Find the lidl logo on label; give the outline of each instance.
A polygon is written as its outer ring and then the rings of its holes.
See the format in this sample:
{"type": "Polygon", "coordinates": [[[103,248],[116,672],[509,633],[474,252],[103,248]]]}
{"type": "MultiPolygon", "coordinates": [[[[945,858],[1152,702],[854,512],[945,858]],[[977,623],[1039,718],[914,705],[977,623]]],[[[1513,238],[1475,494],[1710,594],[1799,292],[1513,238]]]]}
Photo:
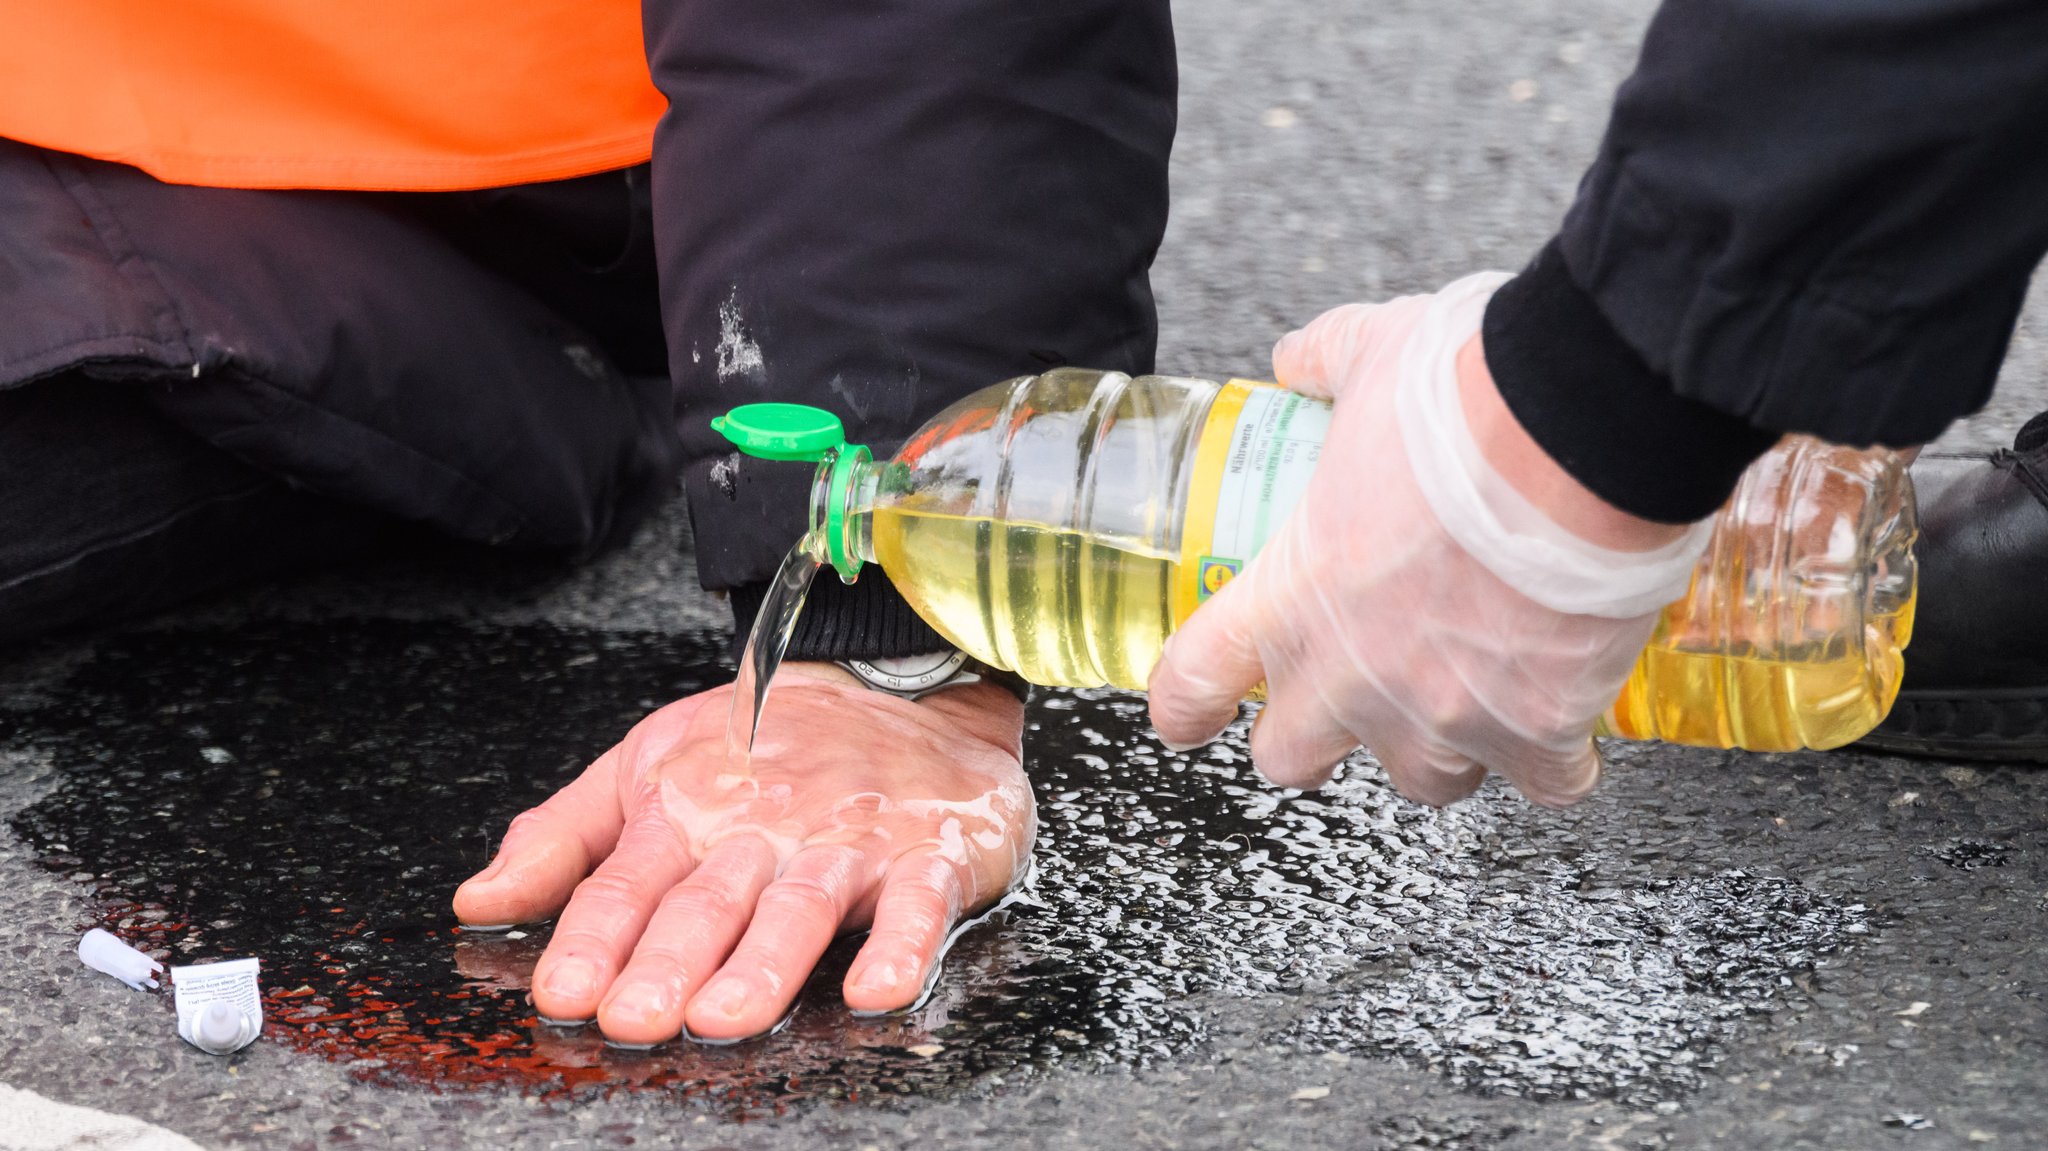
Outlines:
{"type": "Polygon", "coordinates": [[[1223,588],[1241,570],[1242,560],[1210,556],[1202,556],[1199,561],[1198,572],[1198,602],[1204,601],[1223,588]]]}

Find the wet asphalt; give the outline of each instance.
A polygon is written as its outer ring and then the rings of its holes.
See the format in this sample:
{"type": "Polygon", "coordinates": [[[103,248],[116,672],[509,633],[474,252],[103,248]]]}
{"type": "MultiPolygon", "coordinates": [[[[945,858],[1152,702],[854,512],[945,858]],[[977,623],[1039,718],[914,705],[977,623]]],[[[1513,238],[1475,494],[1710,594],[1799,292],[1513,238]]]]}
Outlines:
{"type": "MultiPolygon", "coordinates": [[[[856,1024],[830,1002],[831,963],[785,1031],[755,1046],[620,1055],[585,1034],[534,1027],[520,992],[545,933],[488,941],[451,932],[444,899],[514,810],[549,790],[653,705],[716,679],[723,610],[694,589],[683,509],[673,504],[629,549],[576,572],[437,556],[226,596],[149,623],[0,655],[0,1082],[154,1122],[207,1147],[1041,1147],[1654,1148],[2036,1147],[2048,1122],[2048,1016],[2038,944],[2048,933],[2048,771],[1845,753],[1771,756],[1620,745],[1602,791],[1570,813],[1538,812],[1498,788],[1441,814],[1400,802],[1364,762],[1320,794],[1272,791],[1250,774],[1240,739],[1181,756],[1151,742],[1133,697],[1046,692],[1034,703],[1031,766],[1044,829],[1031,880],[1001,912],[962,938],[930,1003],[903,1019],[856,1024]],[[231,1060],[205,1056],[175,1040],[168,1005],[80,969],[70,949],[97,922],[182,959],[260,953],[270,965],[267,1036],[231,1060]]],[[[1190,0],[1177,6],[1185,80],[1173,223],[1158,269],[1163,369],[1260,375],[1272,338],[1332,303],[1425,289],[1477,267],[1516,267],[1554,227],[1633,53],[1649,4],[1384,3],[1353,17],[1324,4],[1190,0]]],[[[1996,401],[1947,442],[1994,446],[2048,400],[2043,307],[2030,306],[1996,401]]],[[[28,1138],[0,1114],[0,1149],[28,1138]]]]}

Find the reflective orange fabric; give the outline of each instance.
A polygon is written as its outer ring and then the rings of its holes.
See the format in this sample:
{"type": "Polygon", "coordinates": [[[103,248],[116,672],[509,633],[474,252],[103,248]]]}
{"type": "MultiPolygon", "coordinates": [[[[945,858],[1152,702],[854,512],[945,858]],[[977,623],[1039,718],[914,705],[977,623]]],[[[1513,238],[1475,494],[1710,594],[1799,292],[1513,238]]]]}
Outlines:
{"type": "Polygon", "coordinates": [[[650,81],[641,38],[638,0],[0,0],[0,136],[49,148],[129,163],[169,182],[234,187],[452,190],[565,178],[646,160],[663,102],[650,81]]]}

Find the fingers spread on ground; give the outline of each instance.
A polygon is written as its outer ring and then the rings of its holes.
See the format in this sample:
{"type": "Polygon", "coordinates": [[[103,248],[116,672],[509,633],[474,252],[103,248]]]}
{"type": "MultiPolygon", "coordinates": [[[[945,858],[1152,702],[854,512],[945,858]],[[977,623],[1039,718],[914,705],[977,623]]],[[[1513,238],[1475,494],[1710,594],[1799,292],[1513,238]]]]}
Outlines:
{"type": "Polygon", "coordinates": [[[1283,787],[1314,789],[1327,782],[1340,762],[1359,746],[1358,740],[1335,720],[1317,697],[1310,695],[1276,694],[1254,721],[1248,743],[1256,770],[1271,783],[1283,787]]]}
{"type": "Polygon", "coordinates": [[[605,1037],[623,1044],[656,1044],[673,1038],[683,1031],[687,1003],[726,959],[752,919],[761,892],[774,879],[776,860],[772,847],[749,834],[721,842],[684,881],[670,890],[663,898],[627,964],[597,1008],[597,1019],[605,1037]]]}
{"type": "Polygon", "coordinates": [[[692,861],[686,847],[657,808],[649,807],[628,824],[612,854],[576,889],[534,974],[533,999],[538,1013],[550,1019],[579,1020],[591,1018],[664,894],[690,873],[692,861]]]}
{"type": "Polygon", "coordinates": [[[921,996],[944,943],[963,910],[964,896],[959,870],[952,861],[928,849],[906,853],[892,863],[882,883],[869,936],[849,970],[842,992],[847,1006],[857,1012],[884,1012],[908,1007],[921,996]]]}
{"type": "Polygon", "coordinates": [[[542,804],[513,819],[493,863],[459,887],[453,902],[458,923],[496,926],[542,920],[559,912],[595,862],[610,854],[624,823],[614,784],[618,755],[616,749],[600,757],[575,780],[542,804]]]}
{"type": "Polygon", "coordinates": [[[856,847],[834,845],[807,848],[797,855],[779,877],[762,891],[746,934],[716,975],[692,998],[686,1009],[686,1025],[694,1036],[708,1040],[734,1040],[766,1032],[782,1018],[800,988],[846,919],[849,911],[864,900],[872,883],[867,856],[856,847]]]}

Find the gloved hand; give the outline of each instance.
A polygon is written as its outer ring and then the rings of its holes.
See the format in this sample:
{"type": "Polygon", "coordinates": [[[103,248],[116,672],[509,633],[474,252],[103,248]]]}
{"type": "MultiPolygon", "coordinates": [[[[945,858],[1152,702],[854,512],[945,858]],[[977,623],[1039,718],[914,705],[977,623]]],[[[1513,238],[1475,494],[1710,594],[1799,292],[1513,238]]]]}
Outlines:
{"type": "Polygon", "coordinates": [[[535,1008],[551,1020],[596,1019],[606,1037],[628,1044],[662,1043],[685,1029],[702,1040],[731,1040],[762,1033],[779,1022],[835,934],[871,928],[843,986],[847,1006],[866,1013],[907,1007],[920,997],[954,924],[1006,891],[1026,863],[1035,833],[1035,805],[1021,766],[1022,707],[1011,693],[990,684],[955,688],[912,702],[870,691],[835,666],[791,663],[782,668],[746,773],[728,770],[724,750],[730,686],[698,694],[657,711],[546,803],[514,819],[495,861],[456,892],[455,912],[463,923],[498,925],[562,916],[532,979],[535,1008]]]}
{"type": "Polygon", "coordinates": [[[1273,367],[1284,386],[1335,401],[1333,421],[1312,478],[1296,510],[1240,575],[1198,609],[1169,641],[1149,683],[1151,717],[1162,738],[1178,746],[1211,740],[1237,713],[1238,701],[1263,678],[1270,696],[1250,735],[1254,762],[1268,779],[1283,786],[1316,787],[1361,742],[1374,752],[1401,793],[1424,803],[1446,804],[1473,792],[1489,768],[1504,773],[1530,800],[1551,806],[1572,803],[1592,789],[1600,771],[1590,729],[1623,685],[1663,606],[1682,595],[1711,525],[1675,527],[1635,519],[1597,499],[1549,459],[1515,422],[1487,373],[1478,333],[1486,301],[1506,276],[1488,273],[1456,282],[1437,294],[1335,309],[1277,344],[1273,367]]]}

